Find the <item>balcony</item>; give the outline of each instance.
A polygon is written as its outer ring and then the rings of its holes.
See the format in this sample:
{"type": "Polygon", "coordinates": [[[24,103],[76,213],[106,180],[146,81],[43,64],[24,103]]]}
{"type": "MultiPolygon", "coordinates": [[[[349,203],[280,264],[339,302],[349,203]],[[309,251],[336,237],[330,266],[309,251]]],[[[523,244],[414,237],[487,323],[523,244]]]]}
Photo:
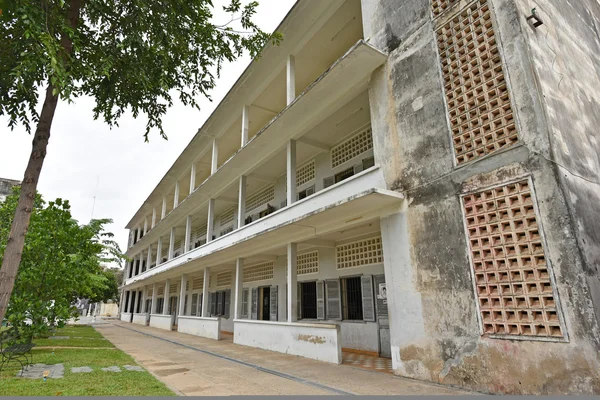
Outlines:
{"type": "Polygon", "coordinates": [[[187,216],[206,208],[210,198],[216,198],[237,182],[241,174],[249,174],[267,162],[285,147],[287,141],[300,139],[309,131],[338,109],[341,103],[350,98],[354,98],[366,90],[371,73],[385,62],[388,56],[361,40],[312,83],[289,105],[261,129],[245,146],[241,148],[152,229],[127,250],[127,255],[132,256],[138,254],[161,237],[167,235],[169,228],[184,220],[187,216]]]}
{"type": "Polygon", "coordinates": [[[383,176],[378,166],[374,166],[345,180],[335,184],[311,196],[279,210],[261,219],[227,234],[143,273],[127,280],[126,285],[132,285],[160,274],[162,279],[198,270],[199,268],[218,265],[232,261],[239,257],[249,257],[290,242],[302,241],[338,229],[345,229],[373,218],[399,210],[403,201],[402,195],[396,192],[386,190],[383,176]]]}

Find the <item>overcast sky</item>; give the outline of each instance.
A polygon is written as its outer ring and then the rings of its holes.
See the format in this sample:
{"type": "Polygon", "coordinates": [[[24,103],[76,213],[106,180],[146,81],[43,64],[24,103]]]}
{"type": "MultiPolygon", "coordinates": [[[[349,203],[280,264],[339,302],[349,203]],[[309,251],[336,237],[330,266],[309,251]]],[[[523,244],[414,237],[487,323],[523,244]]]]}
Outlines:
{"type": "MultiPolygon", "coordinates": [[[[52,127],[48,150],[37,189],[47,201],[58,197],[70,200],[74,217],[82,223],[87,223],[91,216],[95,196],[94,218],[111,218],[115,222],[108,227],[124,250],[127,242],[127,234],[124,227],[170,167],[249,63],[250,59],[246,56],[224,67],[213,94],[213,102],[202,100],[200,111],[176,103],[169,111],[162,122],[169,138],[166,142],[155,133],[147,144],[143,139],[146,121],[143,117],[134,120],[130,114],[121,119],[117,128],[110,129],[100,121],[93,120],[92,111],[94,103],[91,98],[78,98],[74,104],[59,102],[52,127]]],[[[21,126],[13,131],[7,128],[7,118],[0,119],[0,177],[21,180],[30,155],[32,138],[21,126]]],[[[264,31],[273,32],[292,6],[296,0],[260,0],[255,20],[264,31]]],[[[229,1],[217,0],[215,4],[217,8],[229,1]]]]}

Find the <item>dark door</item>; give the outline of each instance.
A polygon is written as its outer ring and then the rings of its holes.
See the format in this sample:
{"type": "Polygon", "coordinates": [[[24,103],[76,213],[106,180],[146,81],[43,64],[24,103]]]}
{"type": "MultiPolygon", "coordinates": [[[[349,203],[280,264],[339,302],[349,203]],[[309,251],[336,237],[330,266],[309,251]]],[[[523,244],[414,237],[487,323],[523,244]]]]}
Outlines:
{"type": "Polygon", "coordinates": [[[262,289],[262,312],[261,319],[264,320],[270,320],[270,287],[265,287],[263,288],[262,289]]]}

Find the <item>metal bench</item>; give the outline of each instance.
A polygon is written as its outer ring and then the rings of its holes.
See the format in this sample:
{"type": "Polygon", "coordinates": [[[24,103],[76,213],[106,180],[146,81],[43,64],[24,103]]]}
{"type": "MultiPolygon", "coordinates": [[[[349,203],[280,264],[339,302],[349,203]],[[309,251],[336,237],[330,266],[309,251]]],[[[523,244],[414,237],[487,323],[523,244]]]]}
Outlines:
{"type": "Polygon", "coordinates": [[[31,336],[24,342],[20,342],[22,338],[17,328],[15,326],[1,332],[0,333],[0,353],[1,357],[0,366],[0,373],[4,366],[12,361],[18,362],[21,366],[21,376],[24,369],[33,363],[33,356],[31,350],[35,345],[35,344],[31,342],[31,336]],[[22,364],[24,360],[26,364],[22,364]]]}

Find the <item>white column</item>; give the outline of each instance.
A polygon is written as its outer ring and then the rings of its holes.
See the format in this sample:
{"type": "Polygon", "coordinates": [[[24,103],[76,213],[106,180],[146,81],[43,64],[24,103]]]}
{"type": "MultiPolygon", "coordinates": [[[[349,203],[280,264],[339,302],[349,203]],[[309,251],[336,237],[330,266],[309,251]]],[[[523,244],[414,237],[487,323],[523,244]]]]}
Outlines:
{"type": "Polygon", "coordinates": [[[168,310],[169,303],[170,299],[170,279],[167,279],[165,283],[164,295],[163,310],[162,314],[165,315],[169,315],[168,310]]]}
{"type": "Polygon", "coordinates": [[[236,261],[235,291],[234,304],[234,319],[240,319],[241,315],[243,282],[243,272],[244,262],[243,258],[238,258],[236,261]]]}
{"type": "Polygon", "coordinates": [[[120,301],[120,313],[124,313],[125,307],[127,291],[126,290],[122,290],[121,292],[120,301]]]}
{"type": "Polygon", "coordinates": [[[147,216],[144,220],[144,226],[143,231],[144,235],[146,235],[148,231],[148,218],[147,216]]]}
{"type": "Polygon", "coordinates": [[[243,227],[245,223],[246,213],[246,184],[247,178],[245,175],[241,175],[239,181],[239,187],[238,206],[237,219],[238,217],[237,226],[239,228],[243,227]]]}
{"type": "Polygon", "coordinates": [[[190,179],[190,187],[189,194],[190,194],[194,191],[196,182],[196,164],[194,161],[191,166],[190,179]]]}
{"type": "Polygon", "coordinates": [[[242,114],[242,118],[241,139],[241,147],[244,147],[248,141],[249,123],[249,108],[248,104],[243,106],[242,114]]]}
{"type": "Polygon", "coordinates": [[[145,308],[147,296],[147,286],[145,286],[143,287],[142,296],[142,313],[146,313],[147,311],[145,308]]]}
{"type": "Polygon", "coordinates": [[[174,195],[174,203],[173,208],[175,208],[178,206],[179,202],[179,197],[180,189],[179,180],[177,180],[175,184],[174,195]]]}
{"type": "Polygon", "coordinates": [[[296,201],[296,140],[290,140],[287,145],[287,161],[286,165],[287,173],[287,204],[288,206],[292,204],[296,201]]]}
{"type": "Polygon", "coordinates": [[[189,283],[189,289],[185,292],[188,294],[187,305],[187,311],[186,315],[191,315],[192,303],[192,299],[191,288],[192,282],[189,283]]]}
{"type": "Polygon", "coordinates": [[[134,306],[133,311],[133,313],[137,313],[138,308],[140,299],[140,292],[136,290],[135,293],[136,293],[134,306]]]}
{"type": "Polygon", "coordinates": [[[185,300],[186,288],[187,280],[187,276],[185,273],[181,278],[181,284],[179,298],[179,302],[178,315],[181,315],[180,316],[184,315],[185,300]]]}
{"type": "Polygon", "coordinates": [[[190,249],[191,240],[192,222],[192,217],[190,214],[186,219],[185,239],[184,240],[184,253],[188,252],[190,249]]]}
{"type": "Polygon", "coordinates": [[[161,215],[161,220],[165,218],[167,209],[167,200],[166,196],[163,196],[162,206],[161,215]]]}
{"type": "Polygon", "coordinates": [[[208,288],[209,290],[210,272],[210,267],[206,267],[204,270],[203,292],[202,309],[202,317],[208,317],[209,310],[208,309],[208,299],[209,295],[208,288]]]}
{"type": "Polygon", "coordinates": [[[153,285],[152,300],[150,312],[151,314],[155,314],[156,313],[157,299],[157,292],[158,287],[157,283],[154,283],[153,285]]]}
{"type": "Polygon", "coordinates": [[[168,260],[172,259],[173,258],[174,250],[175,239],[176,229],[175,227],[172,227],[170,233],[169,245],[168,252],[168,260]]]}
{"type": "Polygon", "coordinates": [[[156,207],[153,207],[152,218],[151,224],[151,228],[154,228],[156,224],[157,212],[156,207]]]}
{"type": "Polygon", "coordinates": [[[142,227],[141,225],[137,225],[139,226],[135,229],[137,229],[136,242],[140,240],[142,236],[142,227]]]}
{"type": "Polygon", "coordinates": [[[146,264],[146,270],[148,271],[150,268],[151,263],[152,259],[152,245],[150,244],[148,248],[148,252],[146,264]]]}
{"type": "Polygon", "coordinates": [[[297,274],[297,243],[289,243],[287,247],[287,289],[288,287],[287,310],[288,322],[295,322],[297,319],[297,274]]]}
{"type": "Polygon", "coordinates": [[[286,75],[287,91],[287,105],[293,102],[296,96],[295,91],[295,59],[294,55],[289,54],[287,61],[286,75]]]}
{"type": "Polygon", "coordinates": [[[218,145],[217,138],[213,138],[212,156],[211,165],[211,174],[213,174],[216,172],[218,165],[218,145]]]}
{"type": "Polygon", "coordinates": [[[159,237],[158,240],[157,247],[156,266],[160,265],[162,262],[161,258],[162,256],[162,237],[159,237]]]}
{"type": "Polygon", "coordinates": [[[212,240],[214,224],[215,204],[215,199],[210,198],[208,204],[208,208],[207,229],[207,234],[206,241],[207,243],[211,241],[212,240]]]}

